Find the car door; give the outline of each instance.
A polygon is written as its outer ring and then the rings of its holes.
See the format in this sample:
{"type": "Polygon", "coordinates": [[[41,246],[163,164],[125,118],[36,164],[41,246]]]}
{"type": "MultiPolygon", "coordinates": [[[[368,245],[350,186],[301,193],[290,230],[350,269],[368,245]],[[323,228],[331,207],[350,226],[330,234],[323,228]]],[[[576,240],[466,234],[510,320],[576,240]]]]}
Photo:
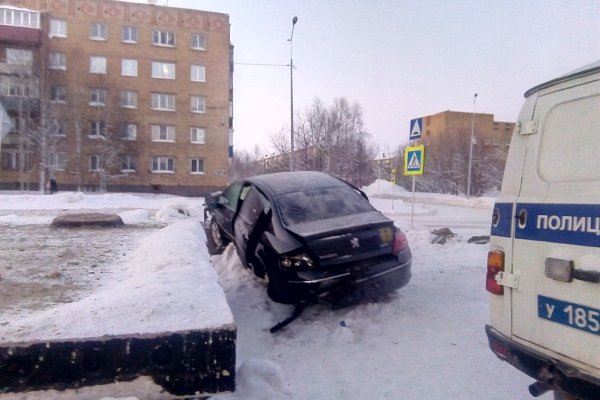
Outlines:
{"type": "Polygon", "coordinates": [[[214,218],[224,234],[229,238],[233,240],[233,221],[238,207],[241,190],[243,186],[243,182],[237,182],[230,185],[221,195],[218,200],[217,210],[214,214],[214,218]]]}
{"type": "Polygon", "coordinates": [[[545,89],[539,94],[533,119],[538,128],[529,135],[520,189],[515,208],[515,225],[513,255],[513,274],[518,278],[512,291],[512,330],[514,337],[535,345],[559,358],[567,357],[573,364],[584,365],[590,372],[597,373],[600,359],[600,228],[600,140],[597,135],[600,124],[600,83],[595,75],[595,81],[590,77],[545,89]]]}
{"type": "Polygon", "coordinates": [[[240,197],[241,201],[239,212],[234,221],[234,229],[233,227],[236,248],[242,262],[246,267],[253,263],[255,249],[262,234],[261,227],[264,227],[264,223],[268,217],[270,212],[270,203],[266,197],[253,185],[247,185],[242,188],[240,197]]]}

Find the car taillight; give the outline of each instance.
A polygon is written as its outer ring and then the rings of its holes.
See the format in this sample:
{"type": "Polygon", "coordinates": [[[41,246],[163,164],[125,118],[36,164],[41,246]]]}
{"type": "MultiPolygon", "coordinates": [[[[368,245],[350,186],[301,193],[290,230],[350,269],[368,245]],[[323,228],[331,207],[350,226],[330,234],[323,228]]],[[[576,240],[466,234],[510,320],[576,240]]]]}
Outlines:
{"type": "Polygon", "coordinates": [[[496,277],[498,273],[504,271],[504,262],[505,258],[504,256],[504,252],[499,250],[493,250],[488,252],[487,265],[486,286],[486,290],[493,294],[500,295],[504,295],[504,287],[496,281],[496,277]]]}
{"type": "Polygon", "coordinates": [[[400,229],[396,228],[395,229],[394,235],[393,250],[393,254],[397,254],[404,250],[409,247],[408,246],[408,241],[406,236],[400,229]]]}

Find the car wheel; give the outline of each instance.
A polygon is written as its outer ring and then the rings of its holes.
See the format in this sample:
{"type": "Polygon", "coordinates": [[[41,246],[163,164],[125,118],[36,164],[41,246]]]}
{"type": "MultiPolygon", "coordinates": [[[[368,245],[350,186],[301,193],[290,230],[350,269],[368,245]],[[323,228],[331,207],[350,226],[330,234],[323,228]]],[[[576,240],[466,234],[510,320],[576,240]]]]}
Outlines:
{"type": "Polygon", "coordinates": [[[222,236],[220,229],[213,217],[210,224],[211,235],[213,242],[217,250],[223,248],[226,243],[222,236]]]}
{"type": "Polygon", "coordinates": [[[265,277],[267,281],[267,295],[275,302],[286,304],[294,304],[298,303],[299,299],[290,284],[285,279],[283,275],[279,272],[270,267],[267,267],[265,277]]]}

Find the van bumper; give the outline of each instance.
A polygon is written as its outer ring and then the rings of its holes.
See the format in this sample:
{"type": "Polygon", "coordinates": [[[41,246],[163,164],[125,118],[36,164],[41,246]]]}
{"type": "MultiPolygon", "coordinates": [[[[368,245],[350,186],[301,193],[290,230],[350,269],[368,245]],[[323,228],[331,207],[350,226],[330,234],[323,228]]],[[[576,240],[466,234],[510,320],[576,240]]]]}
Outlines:
{"type": "Polygon", "coordinates": [[[545,383],[552,390],[558,390],[582,399],[600,399],[600,379],[590,375],[573,366],[531,349],[513,340],[502,334],[489,325],[485,326],[490,349],[502,360],[507,362],[539,382],[545,383]]]}

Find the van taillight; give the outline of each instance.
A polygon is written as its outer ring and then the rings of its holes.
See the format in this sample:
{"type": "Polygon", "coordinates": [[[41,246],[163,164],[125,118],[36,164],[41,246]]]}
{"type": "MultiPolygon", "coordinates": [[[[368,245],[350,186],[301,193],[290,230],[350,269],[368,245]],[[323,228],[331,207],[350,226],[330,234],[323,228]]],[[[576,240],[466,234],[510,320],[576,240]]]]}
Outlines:
{"type": "Polygon", "coordinates": [[[397,254],[404,250],[409,247],[408,246],[408,241],[406,236],[400,229],[396,228],[395,227],[394,231],[393,254],[397,254]]]}
{"type": "Polygon", "coordinates": [[[496,277],[498,273],[504,271],[504,252],[499,250],[493,250],[488,252],[487,265],[486,286],[486,290],[493,294],[500,295],[504,295],[504,287],[496,281],[496,277]]]}

